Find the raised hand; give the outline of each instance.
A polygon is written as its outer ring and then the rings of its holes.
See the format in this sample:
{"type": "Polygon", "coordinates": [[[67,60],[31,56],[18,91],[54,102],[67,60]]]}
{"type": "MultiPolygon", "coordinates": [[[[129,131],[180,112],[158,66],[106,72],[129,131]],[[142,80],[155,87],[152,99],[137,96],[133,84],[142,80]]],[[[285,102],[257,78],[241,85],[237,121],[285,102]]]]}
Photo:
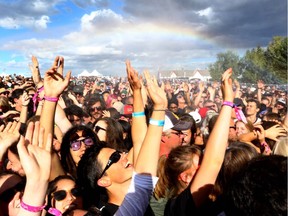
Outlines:
{"type": "Polygon", "coordinates": [[[29,67],[32,73],[33,80],[36,85],[38,86],[38,84],[42,81],[41,79],[39,65],[38,59],[34,56],[32,56],[32,64],[29,64],[29,67]]]}
{"type": "Polygon", "coordinates": [[[147,87],[148,93],[154,104],[154,108],[158,108],[163,109],[167,108],[167,103],[168,105],[166,94],[164,90],[164,84],[162,83],[161,89],[158,85],[156,77],[151,77],[150,73],[148,71],[144,71],[144,75],[147,83],[147,87]]]}
{"type": "Polygon", "coordinates": [[[71,74],[71,71],[67,72],[65,78],[63,77],[64,63],[64,58],[60,56],[57,56],[54,61],[53,66],[45,73],[44,82],[44,86],[45,96],[54,97],[58,97],[64,90],[67,86],[68,86],[71,74]]]}
{"type": "Polygon", "coordinates": [[[20,140],[18,143],[17,147],[19,154],[20,160],[27,177],[27,181],[31,181],[35,182],[40,181],[48,181],[50,175],[51,163],[51,156],[52,134],[48,135],[48,139],[47,140],[45,149],[43,148],[44,142],[44,130],[42,127],[40,130],[40,123],[38,122],[34,123],[32,122],[28,125],[25,137],[21,136],[20,140]]]}
{"type": "Polygon", "coordinates": [[[287,132],[284,128],[279,125],[275,125],[265,130],[265,135],[266,137],[275,141],[278,141],[278,137],[283,136],[287,136],[287,132]]]}
{"type": "Polygon", "coordinates": [[[30,102],[31,98],[25,90],[24,92],[21,99],[22,101],[22,106],[28,106],[29,102],[30,102]]]}
{"type": "Polygon", "coordinates": [[[137,71],[132,67],[130,61],[128,60],[126,60],[126,68],[127,76],[130,86],[132,90],[133,91],[137,89],[141,89],[142,85],[141,83],[142,79],[141,75],[140,77],[137,71]]]}
{"type": "Polygon", "coordinates": [[[232,68],[230,68],[226,70],[222,75],[221,82],[222,80],[221,87],[224,101],[226,101],[233,102],[234,98],[234,95],[232,87],[232,78],[231,80],[232,72],[232,68]]]}
{"type": "MultiPolygon", "coordinates": [[[[13,123],[11,122],[8,123],[4,129],[4,125],[1,125],[0,128],[0,153],[1,154],[1,151],[4,154],[11,145],[19,140],[20,135],[19,131],[20,127],[21,124],[14,121],[13,123]]],[[[1,155],[0,155],[1,159],[3,155],[1,155]]]]}

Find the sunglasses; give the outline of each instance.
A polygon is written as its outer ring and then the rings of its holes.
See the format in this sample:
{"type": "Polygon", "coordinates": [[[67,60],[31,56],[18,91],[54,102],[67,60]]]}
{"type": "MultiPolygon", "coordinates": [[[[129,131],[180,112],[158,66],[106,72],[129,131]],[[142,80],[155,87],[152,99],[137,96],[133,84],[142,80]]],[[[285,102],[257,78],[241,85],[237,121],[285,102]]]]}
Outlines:
{"type": "Polygon", "coordinates": [[[95,129],[96,134],[97,133],[101,130],[106,131],[106,129],[99,126],[95,126],[94,131],[95,129]]]}
{"type": "Polygon", "coordinates": [[[106,166],[105,167],[100,176],[99,179],[103,177],[104,173],[108,170],[111,165],[118,162],[120,160],[121,156],[121,152],[120,151],[116,151],[114,152],[113,152],[109,158],[109,159],[106,166]]]}
{"type": "Polygon", "coordinates": [[[171,132],[171,134],[174,134],[180,137],[181,136],[186,136],[188,135],[181,132],[171,132]]]}
{"type": "Polygon", "coordinates": [[[98,107],[92,107],[90,108],[90,112],[97,111],[102,111],[102,107],[100,106],[98,107]]]}
{"type": "MultiPolygon", "coordinates": [[[[52,195],[56,201],[60,201],[65,199],[67,196],[67,191],[63,190],[59,190],[59,191],[54,192],[52,195]]],[[[70,190],[70,193],[75,197],[79,197],[81,194],[81,190],[78,188],[74,188],[70,190]]]]}
{"type": "Polygon", "coordinates": [[[73,151],[77,151],[79,150],[81,146],[81,142],[82,142],[86,145],[84,146],[92,146],[94,143],[93,139],[89,137],[84,138],[86,139],[79,140],[75,140],[70,142],[70,147],[73,151]]]}

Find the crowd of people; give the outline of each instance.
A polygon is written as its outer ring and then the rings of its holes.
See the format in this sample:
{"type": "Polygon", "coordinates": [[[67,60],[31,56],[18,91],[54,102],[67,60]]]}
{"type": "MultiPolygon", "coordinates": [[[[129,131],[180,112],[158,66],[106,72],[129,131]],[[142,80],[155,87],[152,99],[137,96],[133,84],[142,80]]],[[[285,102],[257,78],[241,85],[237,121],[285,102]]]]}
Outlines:
{"type": "Polygon", "coordinates": [[[205,83],[200,81],[158,80],[147,71],[141,75],[132,66],[130,61],[126,61],[126,77],[118,77],[107,79],[99,77],[78,79],[71,76],[71,72],[64,72],[64,57],[57,56],[52,65],[41,77],[38,59],[32,55],[31,78],[19,75],[0,77],[0,216],[77,215],[169,216],[202,215],[252,215],[287,215],[287,170],[288,142],[287,89],[278,89],[259,80],[256,89],[247,86],[243,87],[237,80],[232,81],[232,68],[227,69],[222,75],[220,82],[205,83]]]}

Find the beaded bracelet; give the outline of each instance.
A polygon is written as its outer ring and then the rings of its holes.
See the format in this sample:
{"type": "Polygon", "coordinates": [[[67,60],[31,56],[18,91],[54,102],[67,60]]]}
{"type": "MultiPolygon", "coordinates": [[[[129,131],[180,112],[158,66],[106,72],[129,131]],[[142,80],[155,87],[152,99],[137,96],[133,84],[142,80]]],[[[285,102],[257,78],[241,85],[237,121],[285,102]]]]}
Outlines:
{"type": "Polygon", "coordinates": [[[232,102],[227,101],[223,101],[222,106],[227,105],[225,106],[229,106],[233,108],[235,107],[235,104],[232,102]]]}
{"type": "Polygon", "coordinates": [[[44,99],[50,102],[56,102],[60,99],[57,97],[52,97],[44,96],[44,99]]]}
{"type": "Polygon", "coordinates": [[[149,123],[150,124],[156,126],[160,126],[160,127],[164,126],[165,120],[157,120],[150,118],[149,123]]]}
{"type": "Polygon", "coordinates": [[[21,198],[20,205],[21,207],[27,211],[32,212],[38,212],[42,211],[45,207],[45,205],[41,206],[32,206],[25,203],[24,203],[22,199],[21,198]]]}
{"type": "Polygon", "coordinates": [[[143,112],[133,112],[132,115],[132,117],[141,117],[145,116],[145,113],[143,112]]]}

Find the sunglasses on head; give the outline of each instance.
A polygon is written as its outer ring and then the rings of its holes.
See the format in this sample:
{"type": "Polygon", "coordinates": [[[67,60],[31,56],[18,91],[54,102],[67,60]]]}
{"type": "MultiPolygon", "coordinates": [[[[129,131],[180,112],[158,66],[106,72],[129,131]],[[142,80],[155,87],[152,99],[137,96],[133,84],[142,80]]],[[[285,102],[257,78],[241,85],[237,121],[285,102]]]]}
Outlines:
{"type": "Polygon", "coordinates": [[[97,111],[101,111],[102,109],[102,107],[100,106],[98,107],[92,107],[90,108],[90,112],[97,111]]]}
{"type": "Polygon", "coordinates": [[[105,167],[101,174],[99,178],[100,179],[113,163],[117,163],[120,159],[121,157],[121,153],[120,151],[116,151],[114,152],[113,152],[109,158],[109,159],[106,166],[105,167]]]}
{"type": "MultiPolygon", "coordinates": [[[[67,191],[63,190],[58,190],[60,191],[57,191],[53,193],[52,194],[52,195],[56,201],[60,201],[66,198],[67,194],[67,191]]],[[[81,190],[78,188],[74,188],[70,190],[70,193],[75,197],[77,197],[81,195],[81,190]]]]}
{"type": "Polygon", "coordinates": [[[97,133],[101,130],[106,131],[106,129],[99,126],[95,126],[95,132],[97,133]]]}
{"type": "Polygon", "coordinates": [[[80,149],[81,147],[81,143],[82,141],[85,145],[86,146],[92,146],[94,143],[92,138],[88,137],[84,138],[86,139],[79,140],[75,140],[70,142],[70,148],[74,151],[76,151],[80,149]]]}

